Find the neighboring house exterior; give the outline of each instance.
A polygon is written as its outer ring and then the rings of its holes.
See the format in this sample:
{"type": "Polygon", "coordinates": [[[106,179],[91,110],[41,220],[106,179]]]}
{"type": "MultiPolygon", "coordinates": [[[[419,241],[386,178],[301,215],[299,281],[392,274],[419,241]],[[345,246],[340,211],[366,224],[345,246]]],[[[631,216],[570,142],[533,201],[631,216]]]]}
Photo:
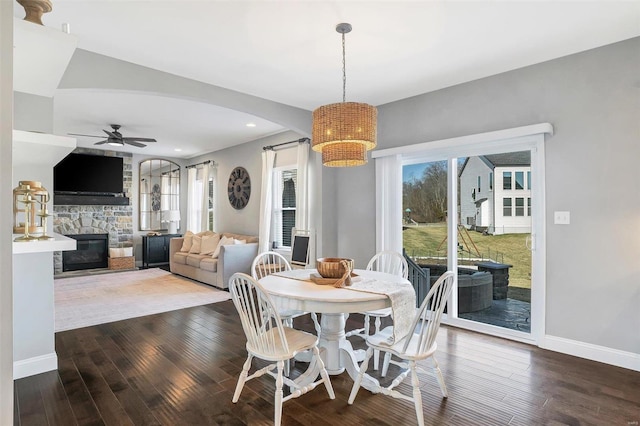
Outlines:
{"type": "Polygon", "coordinates": [[[460,221],[466,228],[497,235],[513,233],[531,233],[531,182],[530,151],[517,152],[473,157],[468,157],[462,165],[459,173],[460,185],[460,221]]]}

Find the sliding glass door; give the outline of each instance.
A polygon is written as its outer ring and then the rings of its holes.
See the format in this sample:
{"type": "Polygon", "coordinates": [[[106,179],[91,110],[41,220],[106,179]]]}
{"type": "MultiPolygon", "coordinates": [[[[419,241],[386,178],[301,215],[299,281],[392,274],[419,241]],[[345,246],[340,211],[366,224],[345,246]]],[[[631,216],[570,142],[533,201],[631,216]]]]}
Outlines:
{"type": "MultiPolygon", "coordinates": [[[[511,144],[466,146],[419,152],[399,156],[402,172],[402,248],[416,276],[421,275],[421,280],[432,283],[446,270],[457,271],[456,284],[447,308],[445,323],[523,341],[536,341],[543,331],[544,291],[542,284],[544,275],[543,206],[544,160],[543,138],[518,140],[511,144]]],[[[426,289],[418,289],[418,295],[424,297],[426,289]]]]}

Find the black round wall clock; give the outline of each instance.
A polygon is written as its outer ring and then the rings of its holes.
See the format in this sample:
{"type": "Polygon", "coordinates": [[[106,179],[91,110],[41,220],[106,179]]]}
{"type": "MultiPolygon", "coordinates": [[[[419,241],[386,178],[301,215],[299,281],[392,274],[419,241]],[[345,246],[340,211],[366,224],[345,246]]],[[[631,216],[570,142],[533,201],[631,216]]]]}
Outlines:
{"type": "Polygon", "coordinates": [[[237,167],[231,172],[228,183],[228,196],[230,204],[237,210],[243,209],[247,204],[249,200],[251,191],[251,183],[249,175],[245,168],[241,167],[237,167]]]}

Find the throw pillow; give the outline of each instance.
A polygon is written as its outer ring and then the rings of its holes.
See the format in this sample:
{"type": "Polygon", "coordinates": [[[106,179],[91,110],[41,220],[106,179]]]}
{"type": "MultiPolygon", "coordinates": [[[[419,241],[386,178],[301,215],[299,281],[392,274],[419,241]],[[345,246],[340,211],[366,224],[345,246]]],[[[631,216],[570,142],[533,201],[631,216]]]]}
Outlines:
{"type": "Polygon", "coordinates": [[[220,251],[221,246],[226,245],[231,245],[235,244],[235,240],[231,237],[222,237],[218,245],[212,255],[212,258],[218,258],[220,251]]]}
{"type": "Polygon", "coordinates": [[[201,255],[210,255],[214,253],[218,245],[221,238],[219,234],[215,234],[209,235],[202,236],[200,252],[201,255]]]}
{"type": "Polygon", "coordinates": [[[189,251],[190,254],[199,254],[201,249],[201,243],[202,237],[198,235],[194,235],[192,239],[192,245],[189,251]]]}
{"type": "Polygon", "coordinates": [[[194,235],[192,231],[187,231],[184,235],[183,244],[180,250],[182,252],[189,252],[191,248],[192,244],[192,239],[194,235]]]}

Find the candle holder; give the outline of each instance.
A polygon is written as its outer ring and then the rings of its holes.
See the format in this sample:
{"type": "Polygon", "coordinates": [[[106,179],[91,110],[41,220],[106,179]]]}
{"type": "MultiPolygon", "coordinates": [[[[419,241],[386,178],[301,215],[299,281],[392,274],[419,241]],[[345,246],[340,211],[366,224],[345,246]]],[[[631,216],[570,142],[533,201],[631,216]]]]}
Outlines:
{"type": "Polygon", "coordinates": [[[36,215],[41,218],[42,231],[42,235],[38,237],[37,238],[37,239],[43,241],[56,239],[54,237],[46,235],[47,231],[47,218],[51,216],[46,208],[46,205],[43,205],[43,209],[36,215]]]}
{"type": "MultiPolygon", "coordinates": [[[[30,190],[27,189],[23,199],[18,202],[24,204],[25,221],[23,229],[24,235],[20,237],[15,238],[14,241],[19,242],[32,241],[36,241],[39,239],[37,237],[30,235],[30,218],[32,215],[33,208],[33,204],[36,202],[33,198],[30,190]]],[[[27,187],[30,185],[26,185],[27,187]]]]}
{"type": "Polygon", "coordinates": [[[53,238],[45,235],[46,220],[49,215],[46,205],[50,199],[48,191],[42,186],[41,182],[35,181],[20,181],[18,187],[14,188],[13,193],[13,209],[14,215],[13,234],[25,234],[14,241],[30,241],[34,240],[34,236],[39,234],[43,236],[42,240],[52,239],[53,238]]]}

